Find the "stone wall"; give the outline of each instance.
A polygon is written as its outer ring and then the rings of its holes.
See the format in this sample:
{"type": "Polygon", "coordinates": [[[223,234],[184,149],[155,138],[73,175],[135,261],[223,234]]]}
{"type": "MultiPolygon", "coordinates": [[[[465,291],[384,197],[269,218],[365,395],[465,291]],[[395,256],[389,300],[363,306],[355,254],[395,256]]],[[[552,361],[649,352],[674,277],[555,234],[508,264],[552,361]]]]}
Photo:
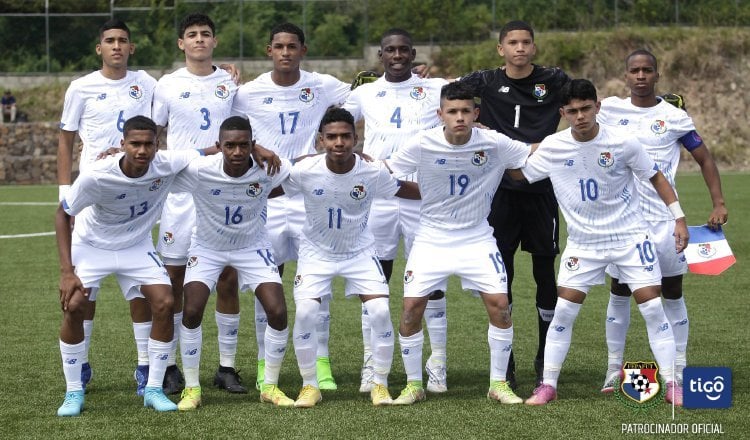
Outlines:
{"type": "MultiPolygon", "coordinates": [[[[58,123],[48,122],[41,123],[30,123],[0,124],[0,184],[52,184],[57,183],[56,159],[59,127],[58,123]]],[[[78,153],[78,148],[74,148],[74,171],[77,171],[78,153]]]]}

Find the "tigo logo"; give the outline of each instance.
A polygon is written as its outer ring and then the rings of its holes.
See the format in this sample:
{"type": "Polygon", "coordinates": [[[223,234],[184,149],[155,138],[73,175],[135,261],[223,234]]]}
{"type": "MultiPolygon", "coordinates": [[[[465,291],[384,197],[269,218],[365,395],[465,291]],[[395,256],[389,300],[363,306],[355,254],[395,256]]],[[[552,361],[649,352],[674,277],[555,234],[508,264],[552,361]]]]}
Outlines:
{"type": "Polygon", "coordinates": [[[730,408],[732,401],[732,372],[730,368],[726,367],[686,367],[683,373],[683,385],[684,407],[693,409],[700,408],[730,408]]]}

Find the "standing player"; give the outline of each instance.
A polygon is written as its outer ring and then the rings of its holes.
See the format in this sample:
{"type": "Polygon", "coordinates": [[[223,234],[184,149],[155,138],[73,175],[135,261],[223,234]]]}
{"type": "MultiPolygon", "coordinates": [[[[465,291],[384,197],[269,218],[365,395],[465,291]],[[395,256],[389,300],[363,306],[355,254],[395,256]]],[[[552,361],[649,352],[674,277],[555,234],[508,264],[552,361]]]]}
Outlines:
{"type": "MultiPolygon", "coordinates": [[[[505,60],[504,66],[493,70],[478,71],[461,78],[461,82],[469,84],[481,101],[480,123],[520,141],[535,143],[556,132],[560,119],[558,110],[560,89],[569,78],[561,69],[543,67],[531,63],[536,53],[533,28],[523,21],[511,21],[501,28],[497,51],[505,60]]],[[[489,218],[508,274],[508,299],[512,304],[512,285],[514,277],[514,255],[520,243],[521,249],[532,254],[533,275],[537,286],[536,305],[538,312],[538,348],[534,363],[537,385],[541,380],[541,376],[546,336],[557,299],[555,283],[555,258],[559,251],[559,224],[558,207],[549,178],[535,183],[515,182],[506,174],[493,200],[489,218]]],[[[511,354],[509,380],[515,389],[515,363],[511,354]]]]}
{"type": "MultiPolygon", "coordinates": [[[[271,177],[249,157],[254,146],[251,127],[246,119],[234,115],[221,124],[217,145],[223,154],[194,161],[177,176],[174,190],[192,193],[196,209],[196,228],[192,236],[184,285],[185,300],[180,342],[186,386],[178,406],[179,410],[192,410],[200,406],[202,394],[199,379],[202,333],[201,321],[209,295],[223,269],[229,265],[237,270],[242,290],[252,289],[268,314],[268,327],[265,332],[265,380],[260,397],[262,402],[270,402],[278,406],[292,406],[294,402],[278,388],[278,378],[288,339],[287,314],[283,290],[265,227],[266,202],[269,195],[288,175],[291,164],[285,160],[280,171],[271,177]]],[[[217,296],[225,294],[218,290],[217,296]]]]}
{"type": "MultiPolygon", "coordinates": [[[[186,66],[162,77],[158,82],[154,98],[153,117],[158,126],[167,127],[167,149],[201,148],[214,145],[218,136],[220,123],[230,116],[233,101],[237,88],[229,73],[213,65],[212,54],[217,44],[214,24],[208,16],[198,13],[185,16],[179,25],[177,45],[184,52],[186,66]]],[[[182,319],[183,284],[191,235],[195,224],[195,209],[189,193],[172,193],[168,198],[162,214],[157,248],[164,261],[173,284],[175,340],[177,340],[182,319]]],[[[238,288],[236,274],[231,268],[227,268],[219,280],[215,319],[217,323],[220,361],[213,383],[231,392],[247,393],[234,367],[240,320],[238,288]]],[[[176,365],[174,351],[170,356],[165,385],[166,393],[171,394],[181,391],[184,385],[184,380],[176,365]]]]}
{"type": "Polygon", "coordinates": [[[341,276],[346,280],[345,296],[358,295],[367,308],[372,329],[369,344],[372,348],[374,379],[370,393],[373,405],[389,405],[392,401],[388,388],[387,378],[392,364],[394,340],[388,301],[389,289],[374,247],[374,238],[368,227],[369,208],[376,196],[419,198],[419,190],[414,182],[401,183],[390,175],[387,169],[369,164],[354,154],[353,149],[357,141],[353,116],[345,109],[333,108],[326,113],[320,125],[320,140],[327,154],[300,162],[292,169],[289,180],[282,185],[286,193],[304,195],[306,219],[302,232],[294,291],[296,311],[293,342],[304,385],[294,406],[301,407],[312,407],[322,399],[316,373],[316,322],[322,297],[331,295],[331,283],[334,277],[341,276]]]}
{"type": "MultiPolygon", "coordinates": [[[[375,159],[387,159],[403,145],[409,142],[422,130],[441,125],[437,112],[440,105],[440,88],[448,82],[442,79],[425,79],[411,72],[416,53],[409,33],[401,29],[389,29],[381,39],[381,47],[378,53],[385,73],[374,82],[356,87],[343,106],[354,115],[355,120],[365,119],[364,153],[375,159]]],[[[408,256],[419,221],[420,202],[416,200],[378,198],[373,203],[372,214],[369,224],[374,235],[377,254],[384,271],[386,280],[390,280],[400,238],[404,236],[404,252],[408,256]]],[[[444,291],[435,291],[430,297],[425,315],[432,353],[425,366],[428,377],[427,390],[433,392],[447,392],[446,334],[447,330],[446,301],[444,291]]],[[[364,353],[360,392],[369,392],[372,386],[373,362],[370,341],[369,313],[363,303],[362,318],[364,353]]],[[[415,176],[409,176],[408,180],[415,180],[415,176]]]]}
{"type": "MultiPolygon", "coordinates": [[[[300,63],[307,51],[304,33],[297,25],[284,23],[274,27],[270,33],[267,55],[273,60],[273,70],[240,87],[234,104],[233,113],[247,116],[255,130],[255,141],[282,157],[289,160],[315,152],[315,141],[319,123],[328,107],[341,105],[349,94],[350,86],[329,75],[301,70],[300,63]]],[[[282,196],[268,201],[268,229],[277,263],[283,274],[283,264],[287,261],[296,260],[300,233],[305,217],[302,195],[294,197],[282,196]]],[[[321,389],[334,391],[337,387],[331,372],[328,348],[330,313],[328,301],[323,300],[318,321],[318,348],[317,357],[318,377],[321,389]]],[[[258,348],[258,373],[256,383],[258,389],[263,382],[263,333],[266,327],[266,317],[261,305],[255,301],[255,323],[258,348]]]]}
{"type": "Polygon", "coordinates": [[[85,350],[83,323],[87,296],[96,294],[102,279],[115,273],[126,300],[142,294],[150,305],[153,321],[147,348],[150,364],[149,378],[144,391],[144,405],[160,411],[174,411],[178,407],[164,395],[162,384],[171,345],[173,328],[171,320],[172,297],[169,278],[153,246],[151,232],[176,174],[200,154],[196,151],[159,152],[155,124],[147,117],[137,116],[124,122],[121,144],[124,153],[99,161],[81,174],[60,203],[55,220],[57,243],[61,266],[60,295],[63,317],[60,334],[60,348],[66,385],[65,400],[57,412],[58,416],[78,416],[84,408],[84,394],[81,381],[81,363],[85,350]],[[73,215],[77,215],[75,227],[71,233],[70,222],[73,215]]]}
{"type": "MultiPolygon", "coordinates": [[[[82,173],[92,166],[98,155],[111,147],[119,146],[122,139],[124,122],[134,116],[141,115],[150,117],[152,101],[156,81],[144,71],[128,71],[128,58],[135,50],[128,26],[120,20],[113,19],[104,23],[99,30],[99,42],[96,46],[96,53],[102,57],[102,68],[72,82],[66,92],[58,142],[57,165],[60,202],[70,189],[74,144],[77,133],[84,144],[80,156],[79,169],[82,173]]],[[[137,385],[137,394],[142,396],[149,372],[148,340],[151,329],[151,317],[148,303],[141,297],[134,297],[129,301],[137,350],[137,365],[134,375],[137,385]]],[[[92,373],[88,359],[95,309],[96,291],[84,302],[84,318],[83,322],[85,349],[81,358],[82,381],[84,388],[90,380],[92,373]]]]}
{"type": "Polygon", "coordinates": [[[575,79],[565,85],[561,92],[561,114],[572,127],[544,139],[521,172],[531,182],[550,177],[567,224],[568,242],[562,257],[558,278],[558,300],[551,326],[556,331],[548,332],[544,362],[543,381],[525,402],[530,405],[543,405],[557,398],[557,383],[561,368],[570,346],[574,322],[590,287],[604,282],[605,269],[609,263],[617,266],[621,278],[631,289],[646,324],[649,341],[663,380],[667,382],[666,400],[677,404],[672,364],[674,359],[674,337],[659,297],[661,273],[648,224],[640,214],[635,178],[649,181],[676,219],[674,245],[679,253],[687,246],[688,236],[686,222],[676,196],[669,183],[637,139],[597,123],[595,118],[600,106],[594,86],[589,80],[575,79]]]}
{"type": "MultiPolygon", "coordinates": [[[[630,92],[630,98],[611,97],[603,100],[597,119],[602,124],[621,127],[639,139],[674,189],[682,145],[700,165],[702,174],[708,188],[713,207],[708,219],[708,225],[714,229],[727,221],[728,214],[724,203],[719,172],[710,152],[697,132],[691,118],[683,111],[657,97],[654,89],[659,78],[656,57],[648,51],[641,49],[631,53],[625,60],[625,80],[630,92]]],[[[649,223],[659,259],[662,276],[661,282],[665,313],[673,328],[676,346],[675,371],[677,381],[681,383],[682,371],[686,365],[686,351],[688,336],[688,317],[682,290],[682,279],[687,270],[684,254],[674,252],[672,244],[674,218],[651,186],[639,181],[637,188],[640,197],[642,214],[649,223]]],[[[610,270],[612,276],[611,291],[607,312],[606,331],[609,351],[608,368],[602,392],[612,392],[617,383],[622,366],[626,336],[630,320],[629,289],[626,284],[619,284],[619,274],[610,270]]]]}
{"type": "Polygon", "coordinates": [[[420,222],[405,269],[403,311],[400,323],[399,341],[407,377],[407,385],[393,404],[412,404],[425,398],[421,372],[423,337],[421,322],[427,303],[427,296],[436,289],[445,291],[448,277],[455,274],[461,277],[463,288],[479,290],[489,317],[488,339],[490,348],[490,385],[488,397],[506,404],[515,404],[523,402],[511,389],[505,377],[513,338],[513,330],[508,301],[505,268],[487,220],[490,203],[505,169],[522,167],[531,150],[529,146],[496,132],[471,127],[479,110],[475,108],[473,90],[460,83],[452,83],[442,87],[439,114],[445,126],[423,131],[385,161],[396,176],[417,172],[422,199],[420,222]]]}

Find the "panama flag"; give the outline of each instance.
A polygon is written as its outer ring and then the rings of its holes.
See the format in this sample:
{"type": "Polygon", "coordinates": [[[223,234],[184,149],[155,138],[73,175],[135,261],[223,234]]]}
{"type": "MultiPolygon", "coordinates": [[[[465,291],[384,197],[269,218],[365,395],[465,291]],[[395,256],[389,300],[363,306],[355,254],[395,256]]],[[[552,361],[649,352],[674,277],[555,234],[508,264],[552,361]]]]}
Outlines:
{"type": "Polygon", "coordinates": [[[736,260],[720,227],[715,231],[710,229],[706,224],[702,226],[689,226],[690,242],[684,253],[690,271],[697,274],[710,275],[719,275],[734,264],[736,260]]]}

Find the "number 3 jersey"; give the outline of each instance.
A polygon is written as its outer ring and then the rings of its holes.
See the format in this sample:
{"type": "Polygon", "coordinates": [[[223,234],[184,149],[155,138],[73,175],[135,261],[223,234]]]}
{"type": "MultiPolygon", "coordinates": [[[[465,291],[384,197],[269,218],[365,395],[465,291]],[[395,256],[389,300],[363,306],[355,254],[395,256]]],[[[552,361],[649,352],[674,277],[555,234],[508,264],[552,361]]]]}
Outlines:
{"type": "Polygon", "coordinates": [[[608,249],[628,244],[647,228],[639,209],[638,197],[634,177],[648,181],[658,170],[657,165],[637,140],[623,131],[599,124],[599,133],[591,141],[581,142],[574,140],[570,128],[545,138],[521,171],[529,181],[534,182],[547,177],[551,179],[556,197],[567,223],[568,239],[582,249],[608,249]]]}
{"type": "Polygon", "coordinates": [[[249,170],[241,177],[230,177],[223,169],[224,158],[222,153],[200,158],[194,161],[178,175],[172,191],[184,191],[192,194],[196,210],[196,226],[191,239],[191,246],[198,245],[217,251],[226,251],[251,247],[259,249],[270,248],[265,226],[268,194],[290,175],[291,163],[283,158],[280,170],[273,176],[269,176],[265,170],[253,162],[249,170]]]}
{"type": "Polygon", "coordinates": [[[96,248],[114,250],[124,249],[150,238],[152,229],[161,212],[162,207],[177,173],[186,167],[190,161],[199,157],[200,153],[194,149],[185,151],[158,151],[144,176],[134,178],[128,177],[122,172],[119,163],[124,154],[108,157],[94,163],[89,170],[80,174],[61,203],[66,213],[77,218],[73,232],[74,238],[82,241],[96,248]],[[92,208],[83,211],[88,205],[92,208]]]}
{"type": "Polygon", "coordinates": [[[127,71],[126,76],[118,80],[112,80],[104,77],[99,70],[72,81],[65,94],[64,106],[59,129],[72,132],[78,132],[84,147],[81,152],[79,169],[84,170],[94,163],[98,154],[111,147],[119,148],[123,137],[122,130],[125,120],[139,115],[151,117],[151,108],[156,80],[140,69],[139,71],[127,71]]]}

